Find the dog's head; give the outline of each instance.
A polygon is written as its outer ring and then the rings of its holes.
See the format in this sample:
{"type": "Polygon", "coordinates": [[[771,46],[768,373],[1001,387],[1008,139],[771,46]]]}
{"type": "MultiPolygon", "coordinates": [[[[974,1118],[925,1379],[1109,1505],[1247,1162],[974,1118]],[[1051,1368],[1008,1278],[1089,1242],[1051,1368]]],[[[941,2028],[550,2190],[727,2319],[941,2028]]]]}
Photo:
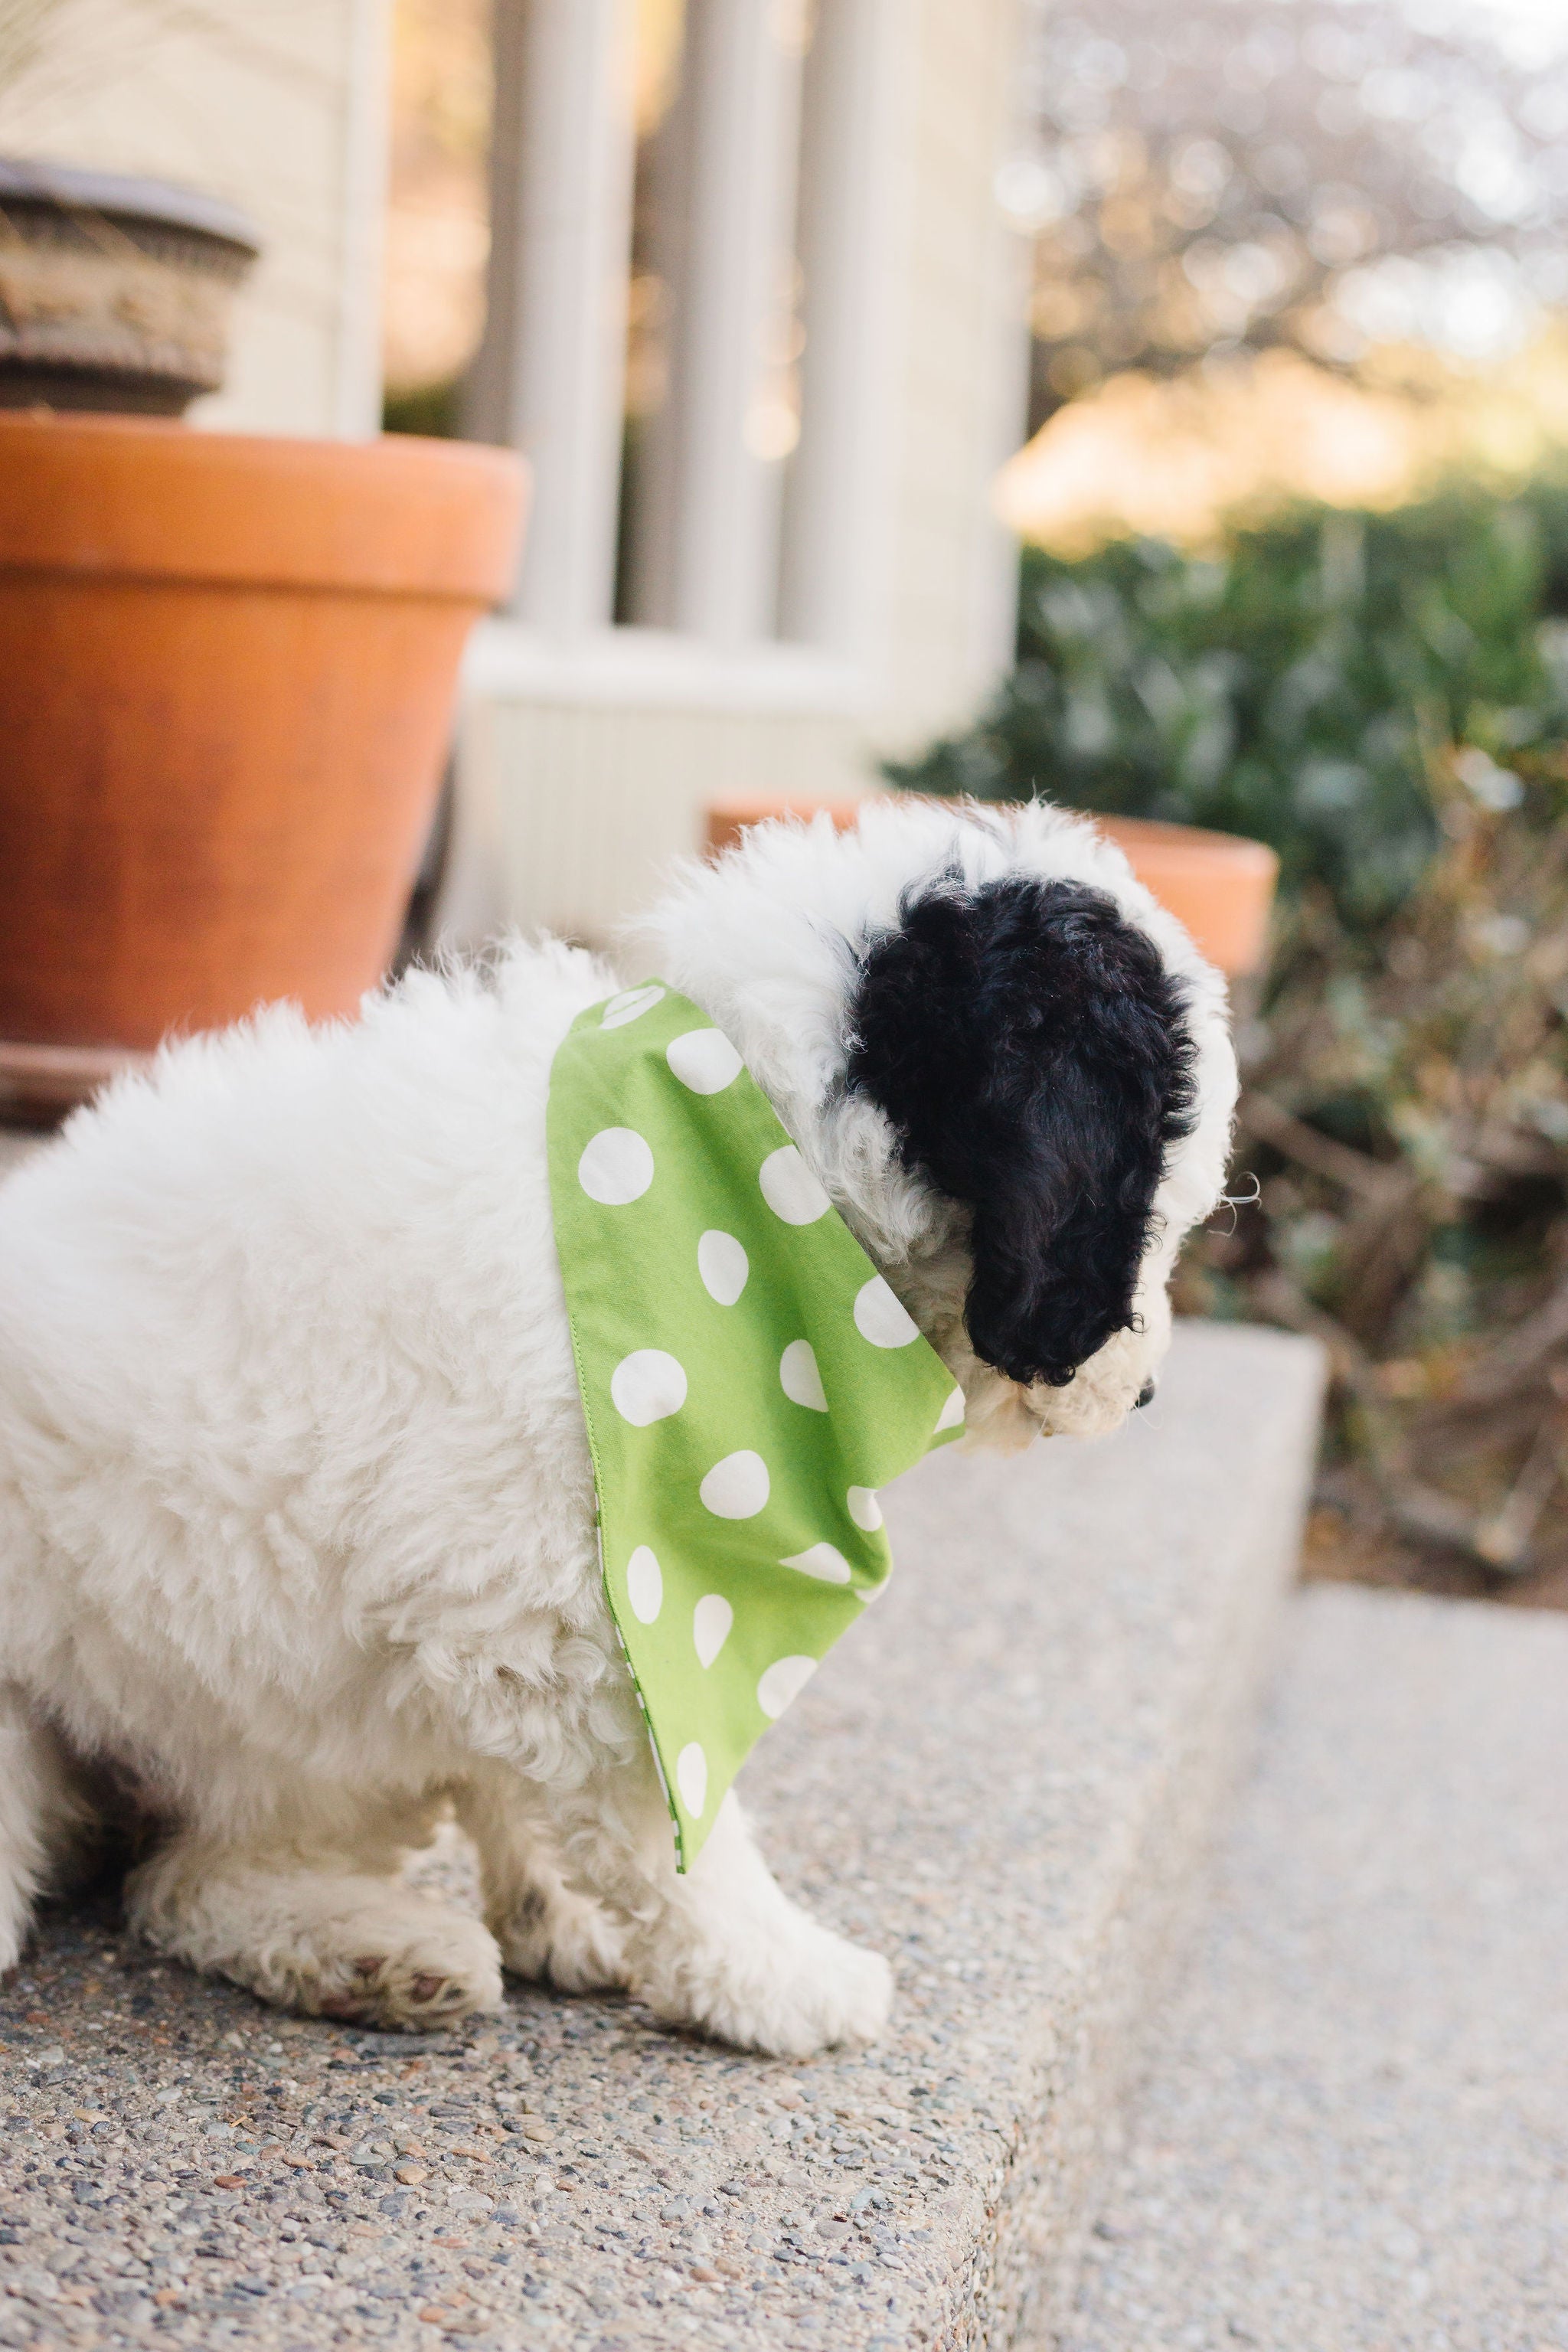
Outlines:
{"type": "Polygon", "coordinates": [[[1005,1444],[1051,1430],[1091,1433],[1113,1427],[1149,1393],[1171,1329],[1165,1286],[1182,1238],[1221,1193],[1237,1085],[1221,980],[1091,827],[1042,804],[1008,812],[906,803],[871,804],[854,833],[837,836],[827,823],[755,828],[715,866],[688,874],[647,925],[648,961],[728,1030],[837,1204],[964,1387],[971,1434],[1005,1444]]]}

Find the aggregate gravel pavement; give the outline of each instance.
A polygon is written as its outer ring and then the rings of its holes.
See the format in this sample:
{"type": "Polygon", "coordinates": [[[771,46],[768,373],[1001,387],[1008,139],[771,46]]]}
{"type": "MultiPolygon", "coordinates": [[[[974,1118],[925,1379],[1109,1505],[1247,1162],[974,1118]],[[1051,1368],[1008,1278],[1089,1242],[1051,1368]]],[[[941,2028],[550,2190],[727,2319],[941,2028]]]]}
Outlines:
{"type": "Polygon", "coordinates": [[[1568,1619],[1477,1603],[1319,1586],[1292,1601],[1287,1662],[1191,1970],[1158,2022],[1152,2071],[1096,2230],[1065,2352],[1568,2352],[1568,1619]]]}
{"type": "MultiPolygon", "coordinates": [[[[659,2029],[630,2002],[510,1988],[502,2015],[418,2039],[282,2017],[236,1989],[163,1962],[123,1933],[113,1887],[50,1908],[19,1972],[0,1987],[0,2347],[437,2347],[447,2341],[586,2352],[680,2344],[713,2352],[889,2352],[1012,2342],[1035,2278],[1066,2273],[1142,1983],[1141,1954],[1166,1916],[1161,1873],[1178,1878],[1207,1826],[1235,1718],[1258,1685],[1257,1648],[1291,1551],[1315,1423],[1319,1362],[1305,1344],[1252,1331],[1185,1331],[1157,1403],[1105,1447],[1047,1446],[1012,1462],[936,1455],[888,1496],[898,1567],[889,1588],[748,1765],[742,1786],[783,1878],[817,1914],[895,1958],[897,2011],[884,2043],[799,2064],[760,2061],[659,2029]]],[[[454,1839],[426,1866],[460,1885],[468,1858],[454,1839]]]]}
{"type": "MultiPolygon", "coordinates": [[[[0,2010],[5,2052],[0,2189],[0,2345],[155,2343],[303,2347],[359,2341],[613,2347],[624,2341],[751,2341],[752,2297],[765,2296],[774,2341],[821,2343],[900,2342],[935,2279],[931,2219],[960,2167],[952,2092],[930,2061],[892,2072],[864,2057],[797,2069],[744,2058],[658,2031],[624,2002],[576,2001],[514,1988],[505,2015],[439,2037],[385,2034],[277,2016],[222,1982],[201,1981],[129,1942],[108,1895],[56,1914],[0,2010]],[[825,2333],[814,2306],[827,2264],[850,2334],[825,2333]]],[[[461,1887],[467,1858],[454,1847],[440,1875],[461,1887]]],[[[959,2128],[972,2162],[976,2118],[967,2111],[959,2128]]]]}

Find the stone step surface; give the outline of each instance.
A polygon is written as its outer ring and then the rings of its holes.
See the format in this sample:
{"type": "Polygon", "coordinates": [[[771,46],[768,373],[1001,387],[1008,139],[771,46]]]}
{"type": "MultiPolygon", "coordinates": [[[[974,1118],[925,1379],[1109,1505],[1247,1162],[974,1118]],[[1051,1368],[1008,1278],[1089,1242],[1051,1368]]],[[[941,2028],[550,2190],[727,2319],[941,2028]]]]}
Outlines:
{"type": "Polygon", "coordinates": [[[123,1937],[111,1894],[54,1911],[0,2008],[0,2345],[251,2345],[291,2352],[328,2344],[436,2345],[447,2339],[598,2352],[646,2346],[809,2347],[851,2352],[1049,2343],[1160,1973],[1260,1689],[1314,1448],[1321,1367],[1310,1345],[1265,1331],[1194,1327],[1181,1332],[1156,1402],[1102,1447],[1058,1442],[1010,1461],[936,1454],[888,1496],[898,1567],[889,1590],[757,1752],[742,1782],[781,1876],[825,1918],[894,1956],[898,2005],[884,2043],[805,2064],[769,2063],[658,2031],[632,2004],[512,1989],[504,2015],[426,2042],[281,2019],[235,1990],[159,1964],[123,1937]]]}
{"type": "Polygon", "coordinates": [[[1070,2352],[1563,2352],[1568,2337],[1568,1615],[1321,1586],[1291,1602],[1286,1663],[1269,1709],[1260,1754],[1184,1981],[1160,2014],[1153,2066],[1095,2231],[1077,2311],[1063,2337],[1070,2352]]]}

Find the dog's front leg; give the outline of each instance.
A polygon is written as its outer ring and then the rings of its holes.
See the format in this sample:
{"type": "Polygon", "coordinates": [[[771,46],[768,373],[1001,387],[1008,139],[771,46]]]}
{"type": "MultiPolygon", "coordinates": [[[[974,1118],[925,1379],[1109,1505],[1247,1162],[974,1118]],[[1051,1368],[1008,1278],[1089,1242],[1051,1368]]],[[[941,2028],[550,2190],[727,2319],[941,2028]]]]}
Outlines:
{"type": "Polygon", "coordinates": [[[358,1853],[310,1839],[308,1823],[296,1820],[247,1843],[187,1826],[132,1875],[126,1889],[131,1923],[159,1949],[202,1970],[222,1973],[270,2002],[306,2012],[403,2028],[440,2027],[470,2011],[500,2009],[502,1991],[497,1948],[483,1926],[459,1907],[406,1887],[395,1874],[399,1852],[367,1832],[358,1853]]]}
{"type": "Polygon", "coordinates": [[[624,1988],[627,1982],[624,1929],[598,1901],[567,1885],[529,1792],[505,1769],[491,1768],[479,1772],[457,1794],[458,1816],[478,1850],[487,1921],[508,1972],[531,1981],[548,1981],[565,1992],[585,1992],[624,1988]]]}
{"type": "Polygon", "coordinates": [[[574,1790],[547,1792],[554,1843],[569,1882],[591,1894],[625,1925],[625,1969],[633,1992],[658,2017],[751,2050],[801,2058],[829,2045],[873,2039],[886,2022],[892,1982],[887,1962],[816,1924],[782,1891],[763,1861],[734,1795],[726,1795],[691,1872],[677,1874],[669,1818],[646,1751],[637,1761],[574,1790]]]}

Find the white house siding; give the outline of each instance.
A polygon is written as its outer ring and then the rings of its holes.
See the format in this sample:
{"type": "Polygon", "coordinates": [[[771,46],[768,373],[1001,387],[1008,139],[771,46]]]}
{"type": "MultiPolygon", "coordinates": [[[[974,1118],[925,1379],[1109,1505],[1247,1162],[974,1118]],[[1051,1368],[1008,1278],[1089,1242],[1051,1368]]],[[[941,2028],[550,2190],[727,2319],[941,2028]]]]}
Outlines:
{"type": "Polygon", "coordinates": [[[47,21],[37,58],[0,96],[0,152],[174,181],[234,202],[258,223],[267,251],[239,299],[227,388],[193,410],[193,421],[230,429],[321,435],[373,433],[379,423],[379,227],[384,202],[388,0],[210,0],[189,11],[170,0],[62,0],[47,21]]]}
{"type": "Polygon", "coordinates": [[[486,700],[472,706],[465,717],[466,835],[450,876],[447,907],[454,932],[481,938],[510,924],[605,945],[618,920],[645,904],[672,859],[698,845],[706,800],[729,789],[791,793],[846,780],[844,724],[832,716],[683,709],[596,709],[486,700]]]}

